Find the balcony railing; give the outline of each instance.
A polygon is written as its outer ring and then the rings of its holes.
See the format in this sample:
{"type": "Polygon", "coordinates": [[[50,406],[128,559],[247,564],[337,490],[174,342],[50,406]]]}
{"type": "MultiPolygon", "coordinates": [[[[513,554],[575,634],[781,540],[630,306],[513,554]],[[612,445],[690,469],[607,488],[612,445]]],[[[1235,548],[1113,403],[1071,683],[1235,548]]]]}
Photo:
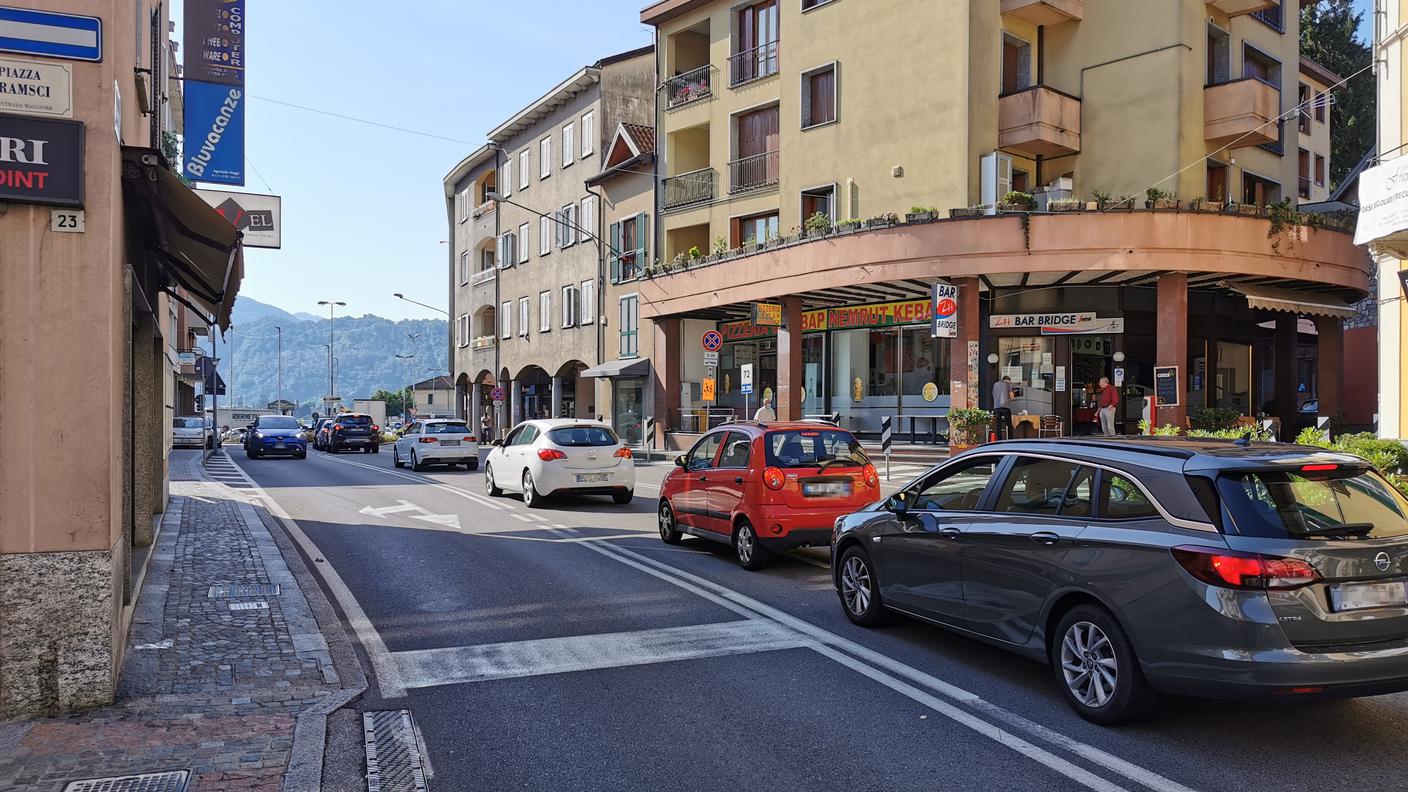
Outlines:
{"type": "Polygon", "coordinates": [[[735,87],[776,74],[778,70],[778,54],[779,42],[772,41],[751,49],[739,52],[730,56],[730,86],[735,87]]]}
{"type": "Polygon", "coordinates": [[[699,170],[667,178],[663,181],[664,193],[662,208],[668,210],[687,206],[712,200],[716,197],[717,172],[710,167],[699,170]]]}
{"type": "Polygon", "coordinates": [[[667,108],[671,109],[712,97],[712,68],[708,64],[667,80],[664,85],[667,101],[667,108]]]}
{"type": "Polygon", "coordinates": [[[1204,88],[1205,108],[1205,140],[1214,146],[1240,148],[1274,143],[1279,146],[1275,125],[1271,123],[1279,114],[1280,90],[1274,86],[1253,78],[1243,79],[1208,86],[1204,88]]]}
{"type": "Polygon", "coordinates": [[[479,336],[474,338],[471,344],[472,349],[479,350],[490,349],[494,347],[496,339],[494,335],[479,336]]]}
{"type": "Polygon", "coordinates": [[[762,189],[777,185],[779,180],[779,151],[771,151],[735,160],[729,163],[730,175],[730,193],[739,193],[762,189]]]}
{"type": "Polygon", "coordinates": [[[493,268],[482,270],[472,276],[472,285],[476,286],[492,282],[496,279],[496,270],[493,268]]]}
{"type": "Polygon", "coordinates": [[[474,208],[472,213],[474,218],[478,218],[496,209],[496,201],[489,200],[474,208]]]}

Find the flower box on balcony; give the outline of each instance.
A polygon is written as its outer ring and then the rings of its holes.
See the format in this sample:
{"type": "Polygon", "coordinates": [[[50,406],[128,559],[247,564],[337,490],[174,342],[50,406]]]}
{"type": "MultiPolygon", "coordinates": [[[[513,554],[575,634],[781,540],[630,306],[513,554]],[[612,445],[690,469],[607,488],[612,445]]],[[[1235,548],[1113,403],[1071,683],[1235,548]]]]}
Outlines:
{"type": "Polygon", "coordinates": [[[836,229],[838,234],[848,234],[854,232],[862,227],[862,222],[858,220],[846,220],[837,224],[836,229]]]}
{"type": "Polygon", "coordinates": [[[936,210],[926,210],[916,211],[912,210],[906,214],[905,218],[907,223],[920,223],[929,222],[936,218],[936,210]]]}
{"type": "Polygon", "coordinates": [[[969,207],[967,208],[950,208],[949,213],[950,219],[972,218],[984,216],[984,210],[977,207],[969,207]]]}
{"type": "Polygon", "coordinates": [[[1162,198],[1151,201],[1146,201],[1146,208],[1157,210],[1177,210],[1181,209],[1181,205],[1178,200],[1170,198],[1162,198]]]}
{"type": "Polygon", "coordinates": [[[1003,203],[998,203],[997,210],[1001,213],[1022,213],[1031,212],[1030,208],[1023,204],[1003,203]]]}
{"type": "Polygon", "coordinates": [[[1073,199],[1057,199],[1048,201],[1047,206],[1047,211],[1055,213],[1068,212],[1076,212],[1084,210],[1085,204],[1079,200],[1073,199]]]}
{"type": "Polygon", "coordinates": [[[1219,201],[1196,201],[1190,203],[1190,209],[1200,212],[1217,213],[1221,213],[1223,206],[1219,201]]]}
{"type": "Polygon", "coordinates": [[[1259,216],[1262,212],[1261,208],[1253,204],[1238,204],[1236,207],[1236,213],[1243,216],[1259,216]]]}

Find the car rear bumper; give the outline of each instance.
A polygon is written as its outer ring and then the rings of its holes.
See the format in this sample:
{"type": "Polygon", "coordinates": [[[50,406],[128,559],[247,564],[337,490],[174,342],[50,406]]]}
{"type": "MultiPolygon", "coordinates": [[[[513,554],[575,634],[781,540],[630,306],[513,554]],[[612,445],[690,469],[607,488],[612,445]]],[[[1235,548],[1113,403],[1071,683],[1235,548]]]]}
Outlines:
{"type": "Polygon", "coordinates": [[[764,547],[771,550],[780,550],[804,547],[829,547],[832,536],[832,529],[794,529],[779,537],[769,537],[759,530],[759,540],[764,547]]]}
{"type": "Polygon", "coordinates": [[[379,445],[379,438],[373,437],[337,437],[329,441],[331,445],[338,448],[363,447],[374,445],[379,445]]]}
{"type": "Polygon", "coordinates": [[[765,547],[782,549],[804,546],[830,546],[836,519],[864,508],[863,504],[823,509],[799,510],[788,507],[776,507],[760,509],[756,517],[749,515],[754,522],[760,540],[765,547]]]}
{"type": "Polygon", "coordinates": [[[1199,669],[1176,674],[1146,673],[1151,683],[1160,691],[1185,695],[1232,699],[1295,698],[1309,697],[1344,698],[1380,695],[1408,690],[1408,646],[1382,651],[1315,654],[1289,649],[1270,650],[1241,658],[1228,657],[1206,658],[1199,669]]]}
{"type": "Polygon", "coordinates": [[[479,447],[475,442],[458,446],[447,447],[437,444],[416,444],[415,449],[417,459],[428,462],[464,462],[477,461],[479,457],[479,447]]]}
{"type": "Polygon", "coordinates": [[[626,459],[625,464],[619,464],[613,467],[598,469],[582,469],[554,468],[551,463],[544,463],[539,470],[532,470],[535,485],[540,493],[553,494],[609,494],[635,490],[635,476],[634,463],[626,459]],[[579,481],[578,476],[606,476],[603,481],[579,481]]]}
{"type": "Polygon", "coordinates": [[[179,437],[174,437],[172,443],[173,447],[188,447],[201,448],[208,442],[203,438],[179,437]]]}

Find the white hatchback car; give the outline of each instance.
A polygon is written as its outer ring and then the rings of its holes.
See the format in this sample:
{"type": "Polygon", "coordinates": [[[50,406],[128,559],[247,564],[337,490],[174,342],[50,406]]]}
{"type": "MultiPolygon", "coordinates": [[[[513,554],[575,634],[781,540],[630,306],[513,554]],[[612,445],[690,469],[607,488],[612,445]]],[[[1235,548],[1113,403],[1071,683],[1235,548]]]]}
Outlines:
{"type": "Polygon", "coordinates": [[[477,436],[464,421],[452,419],[426,419],[412,422],[393,445],[393,465],[398,468],[408,464],[415,470],[419,471],[432,464],[443,464],[451,468],[456,464],[464,464],[470,471],[479,467],[479,446],[477,436]]]}
{"type": "Polygon", "coordinates": [[[635,467],[632,453],[608,425],[597,421],[569,419],[529,420],[513,428],[503,441],[495,441],[485,461],[485,488],[490,496],[496,497],[507,491],[522,493],[525,505],[534,508],[542,505],[543,498],[564,494],[609,494],[617,504],[628,504],[633,498],[635,483],[635,467]]]}

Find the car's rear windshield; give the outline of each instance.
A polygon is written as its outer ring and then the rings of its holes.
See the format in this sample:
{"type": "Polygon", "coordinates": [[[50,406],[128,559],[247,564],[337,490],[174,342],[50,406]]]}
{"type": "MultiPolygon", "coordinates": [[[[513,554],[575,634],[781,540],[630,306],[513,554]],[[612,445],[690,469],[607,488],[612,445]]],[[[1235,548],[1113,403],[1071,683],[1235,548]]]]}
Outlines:
{"type": "Polygon", "coordinates": [[[466,423],[427,423],[424,429],[424,434],[462,434],[470,432],[466,423]]]}
{"type": "Polygon", "coordinates": [[[337,418],[336,421],[344,426],[370,426],[372,422],[370,417],[365,415],[348,415],[337,418]]]}
{"type": "Polygon", "coordinates": [[[818,428],[814,429],[793,429],[768,432],[765,436],[766,462],[769,467],[790,468],[809,468],[813,467],[840,468],[864,467],[869,461],[857,440],[847,431],[836,429],[818,428]]]}
{"type": "Polygon", "coordinates": [[[1408,502],[1380,475],[1364,469],[1336,469],[1327,471],[1284,471],[1223,474],[1218,480],[1218,491],[1238,533],[1248,536],[1320,540],[1393,538],[1408,535],[1408,502]]]}
{"type": "Polygon", "coordinates": [[[298,429],[302,427],[297,419],[289,416],[268,416],[259,418],[257,422],[257,427],[263,429],[298,429]]]}
{"type": "Polygon", "coordinates": [[[616,435],[609,429],[605,427],[589,426],[576,426],[572,427],[563,427],[551,430],[547,434],[548,439],[555,445],[563,447],[595,447],[616,445],[619,441],[616,435]]]}
{"type": "Polygon", "coordinates": [[[182,429],[199,429],[204,428],[204,423],[203,419],[196,417],[177,417],[173,419],[173,428],[182,429]]]}

